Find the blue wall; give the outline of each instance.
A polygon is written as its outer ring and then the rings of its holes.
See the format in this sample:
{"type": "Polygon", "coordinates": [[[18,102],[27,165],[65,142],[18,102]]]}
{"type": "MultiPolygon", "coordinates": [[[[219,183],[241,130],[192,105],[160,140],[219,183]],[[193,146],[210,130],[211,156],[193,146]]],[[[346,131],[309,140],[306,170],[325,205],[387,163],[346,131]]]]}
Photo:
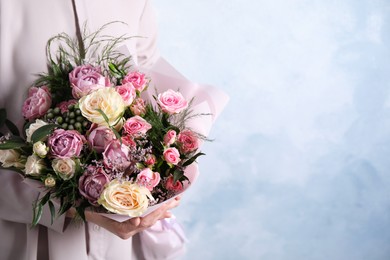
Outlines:
{"type": "Polygon", "coordinates": [[[200,159],[201,175],[198,181],[184,196],[182,205],[174,212],[184,225],[190,240],[186,259],[257,259],[268,260],[323,259],[386,260],[390,258],[390,1],[380,0],[233,0],[155,1],[160,30],[160,48],[163,55],[184,74],[194,81],[216,85],[229,94],[231,101],[214,126],[211,136],[215,141],[204,145],[203,150],[208,155],[200,159]]]}

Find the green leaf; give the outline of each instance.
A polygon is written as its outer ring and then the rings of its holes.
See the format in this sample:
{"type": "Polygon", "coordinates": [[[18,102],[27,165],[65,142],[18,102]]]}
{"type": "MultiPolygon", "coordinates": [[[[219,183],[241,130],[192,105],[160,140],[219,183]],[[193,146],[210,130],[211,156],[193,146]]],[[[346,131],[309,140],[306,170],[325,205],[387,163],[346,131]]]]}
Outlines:
{"type": "Polygon", "coordinates": [[[59,211],[59,215],[61,215],[65,213],[65,212],[71,208],[72,205],[68,200],[66,201],[62,203],[61,202],[61,207],[59,211]]]}
{"type": "Polygon", "coordinates": [[[92,157],[96,159],[98,159],[98,155],[97,153],[93,148],[90,153],[89,153],[84,160],[84,158],[80,158],[82,159],[82,163],[88,162],[90,161],[92,157]]]}
{"type": "Polygon", "coordinates": [[[112,128],[114,127],[110,125],[109,120],[109,119],[105,113],[100,109],[96,109],[103,117],[105,121],[110,128],[113,132],[116,137],[120,142],[122,145],[122,140],[120,134],[115,130],[117,129],[112,128]]]}
{"type": "Polygon", "coordinates": [[[181,179],[183,180],[181,181],[186,181],[190,182],[189,178],[185,175],[183,175],[181,179]]]}
{"type": "Polygon", "coordinates": [[[20,133],[18,127],[11,121],[7,119],[6,119],[5,123],[7,127],[13,135],[20,136],[20,133]]]}
{"type": "Polygon", "coordinates": [[[105,112],[100,109],[96,109],[103,117],[107,124],[107,125],[111,125],[109,123],[109,119],[105,113],[103,113],[105,112]]]}
{"type": "Polygon", "coordinates": [[[82,168],[80,164],[80,160],[78,159],[75,160],[76,166],[75,172],[78,173],[82,173],[83,168],[82,168]]]}
{"type": "Polygon", "coordinates": [[[84,208],[80,207],[76,207],[76,210],[77,212],[84,222],[86,221],[85,215],[84,208]]]}
{"type": "Polygon", "coordinates": [[[120,142],[121,146],[122,144],[122,140],[121,136],[118,132],[117,130],[112,127],[111,128],[111,129],[116,137],[120,142]]]}
{"type": "Polygon", "coordinates": [[[162,160],[158,160],[154,167],[156,168],[154,169],[160,169],[165,161],[162,160]]]}
{"type": "Polygon", "coordinates": [[[3,127],[7,118],[7,113],[5,108],[1,108],[0,111],[0,128],[3,127]]]}
{"type": "Polygon", "coordinates": [[[51,192],[47,192],[43,198],[36,201],[33,207],[33,214],[32,227],[35,227],[39,222],[41,218],[43,211],[43,207],[50,199],[51,192]]]}
{"type": "Polygon", "coordinates": [[[108,65],[111,72],[116,73],[118,73],[118,70],[116,65],[112,63],[108,63],[110,64],[108,65]]]}
{"type": "Polygon", "coordinates": [[[43,212],[43,206],[40,201],[39,203],[38,201],[38,203],[34,205],[33,210],[33,218],[31,226],[34,227],[38,224],[43,212]]]}
{"type": "Polygon", "coordinates": [[[45,205],[50,199],[50,197],[51,193],[49,192],[47,192],[43,198],[42,198],[40,203],[43,205],[45,205]]]}
{"type": "Polygon", "coordinates": [[[193,163],[199,156],[204,155],[206,154],[200,152],[196,154],[185,162],[184,164],[183,162],[183,167],[185,167],[193,163]]]}
{"type": "Polygon", "coordinates": [[[121,72],[115,64],[111,63],[109,63],[109,70],[115,75],[119,76],[119,77],[121,76],[121,72]]]}
{"type": "Polygon", "coordinates": [[[17,136],[12,136],[11,138],[7,140],[2,143],[0,143],[0,150],[16,149],[30,146],[23,140],[23,139],[17,136]]]}
{"type": "Polygon", "coordinates": [[[179,180],[180,180],[183,175],[184,175],[184,171],[176,169],[173,174],[174,179],[174,183],[179,180]]]}
{"type": "Polygon", "coordinates": [[[43,139],[53,132],[53,130],[59,126],[55,124],[47,124],[49,125],[45,125],[39,128],[32,134],[31,139],[33,143],[35,143],[42,140],[43,139]]]}
{"type": "Polygon", "coordinates": [[[48,204],[50,209],[51,217],[51,223],[52,225],[54,220],[55,214],[55,208],[53,203],[50,199],[48,202],[48,204]]]}

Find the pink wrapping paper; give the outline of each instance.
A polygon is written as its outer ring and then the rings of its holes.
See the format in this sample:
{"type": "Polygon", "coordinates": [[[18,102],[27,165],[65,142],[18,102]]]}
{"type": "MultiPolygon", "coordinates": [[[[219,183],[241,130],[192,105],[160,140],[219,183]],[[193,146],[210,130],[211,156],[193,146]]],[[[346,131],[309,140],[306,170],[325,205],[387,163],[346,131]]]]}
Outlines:
{"type": "MultiPolygon", "coordinates": [[[[190,185],[188,182],[184,183],[183,190],[175,195],[175,196],[163,202],[150,207],[141,215],[145,216],[149,214],[160,207],[164,204],[172,200],[177,196],[185,192],[196,180],[199,174],[198,167],[196,163],[194,163],[187,167],[185,171],[185,175],[189,178],[190,182],[190,185]]],[[[115,214],[111,214],[99,213],[102,215],[109,218],[119,222],[122,222],[131,219],[132,217],[125,215],[115,214]]]]}

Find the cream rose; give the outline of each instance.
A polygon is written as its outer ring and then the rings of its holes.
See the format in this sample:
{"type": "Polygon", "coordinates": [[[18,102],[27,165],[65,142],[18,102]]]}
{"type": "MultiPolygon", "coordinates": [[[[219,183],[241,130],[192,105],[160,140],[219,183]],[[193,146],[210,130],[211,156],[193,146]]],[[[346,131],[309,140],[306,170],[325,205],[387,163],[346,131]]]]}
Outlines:
{"type": "Polygon", "coordinates": [[[50,175],[48,175],[48,176],[44,181],[45,186],[49,188],[51,188],[55,186],[56,182],[54,178],[50,175]]]}
{"type": "Polygon", "coordinates": [[[111,87],[101,89],[97,90],[83,97],[79,101],[79,108],[83,116],[87,118],[90,121],[99,125],[103,125],[108,126],[102,114],[97,110],[100,109],[107,116],[109,120],[108,125],[113,126],[117,124],[121,119],[125,109],[125,105],[123,99],[119,93],[115,91],[115,89],[111,87]]]}
{"type": "Polygon", "coordinates": [[[26,138],[27,142],[31,142],[31,137],[36,130],[45,125],[47,125],[47,123],[39,119],[36,120],[36,121],[29,126],[26,130],[26,138]]]}
{"type": "Polygon", "coordinates": [[[45,164],[43,159],[38,156],[34,154],[27,158],[27,161],[25,167],[25,171],[26,175],[39,175],[44,168],[45,168],[45,164]]]}
{"type": "Polygon", "coordinates": [[[73,177],[76,170],[76,162],[73,160],[69,158],[64,158],[66,159],[54,159],[52,162],[52,167],[58,176],[62,178],[64,180],[68,180],[72,178],[73,177]]]}
{"type": "Polygon", "coordinates": [[[43,158],[47,155],[49,149],[48,148],[45,143],[41,142],[43,141],[39,141],[35,143],[34,142],[33,149],[34,153],[40,157],[43,158]]]}
{"type": "Polygon", "coordinates": [[[15,150],[11,149],[9,150],[0,150],[0,162],[3,167],[8,168],[10,167],[23,168],[24,166],[20,159],[20,153],[15,150]]]}
{"type": "Polygon", "coordinates": [[[145,187],[143,187],[129,181],[124,181],[112,180],[106,187],[99,198],[98,203],[105,207],[105,208],[111,212],[124,215],[127,215],[131,217],[136,217],[142,215],[147,209],[149,204],[149,200],[154,200],[149,190],[145,187]]]}

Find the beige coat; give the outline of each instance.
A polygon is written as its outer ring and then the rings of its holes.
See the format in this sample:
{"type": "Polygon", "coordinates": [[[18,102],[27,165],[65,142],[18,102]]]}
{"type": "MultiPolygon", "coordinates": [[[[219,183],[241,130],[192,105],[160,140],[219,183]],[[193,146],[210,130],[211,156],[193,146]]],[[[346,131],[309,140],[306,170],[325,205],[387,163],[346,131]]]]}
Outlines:
{"type": "MultiPolygon", "coordinates": [[[[39,194],[30,187],[22,182],[19,175],[13,172],[1,171],[0,179],[0,260],[49,259],[53,260],[122,259],[134,259],[133,240],[122,240],[103,229],[91,224],[71,225],[64,229],[64,217],[58,218],[52,226],[50,223],[50,214],[46,211],[43,216],[39,228],[30,229],[29,225],[32,219],[32,204],[39,194]]],[[[45,46],[48,38],[63,31],[74,36],[75,26],[71,0],[1,0],[0,4],[0,61],[0,107],[5,107],[11,120],[22,125],[21,108],[28,87],[35,78],[34,74],[45,71],[45,46]]],[[[125,34],[146,37],[130,39],[127,44],[130,50],[136,52],[139,64],[145,66],[150,66],[158,57],[155,46],[156,26],[149,0],[76,0],[78,14],[81,25],[87,20],[91,31],[95,30],[105,23],[113,21],[124,21],[128,26],[118,25],[111,27],[111,33],[117,35],[125,34]]]]}

